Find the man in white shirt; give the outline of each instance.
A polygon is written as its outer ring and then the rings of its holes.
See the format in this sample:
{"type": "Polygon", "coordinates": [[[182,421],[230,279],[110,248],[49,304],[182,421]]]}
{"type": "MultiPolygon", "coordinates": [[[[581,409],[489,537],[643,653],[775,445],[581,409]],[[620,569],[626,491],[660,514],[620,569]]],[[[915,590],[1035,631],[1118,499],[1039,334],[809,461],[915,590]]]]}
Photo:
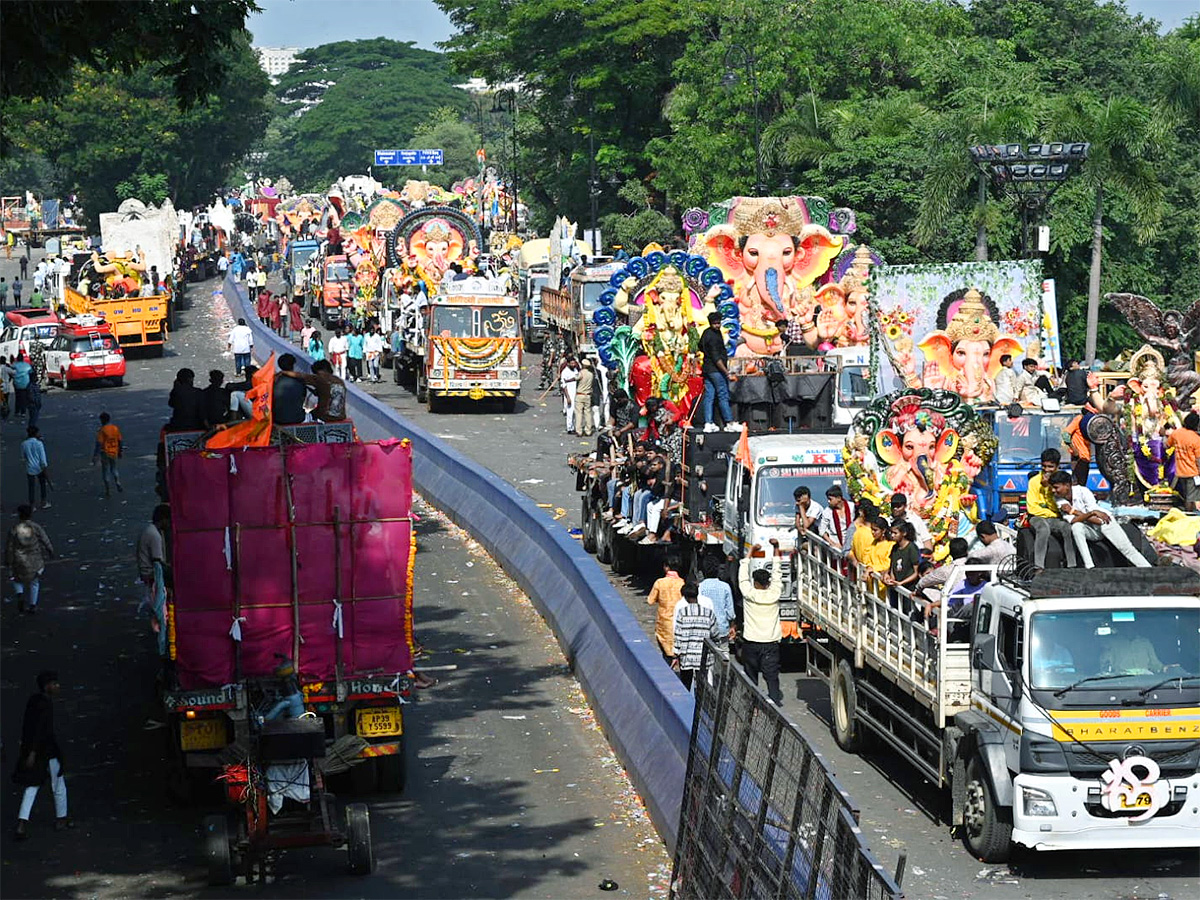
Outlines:
{"type": "Polygon", "coordinates": [[[905,494],[898,492],[892,495],[890,502],[893,519],[900,519],[908,522],[913,525],[916,535],[915,542],[920,550],[926,552],[932,552],[932,541],[931,534],[924,520],[918,515],[907,508],[907,498],[905,494]]]}
{"type": "Polygon", "coordinates": [[[374,383],[381,383],[381,362],[384,346],[383,335],[377,326],[364,337],[364,350],[369,376],[374,383]]]}
{"type": "Polygon", "coordinates": [[[560,373],[560,386],[562,392],[567,433],[574,433],[576,420],[576,392],[579,369],[574,358],[568,358],[560,373]]]}
{"type": "Polygon", "coordinates": [[[1011,354],[1005,354],[1000,357],[1001,367],[995,378],[994,398],[1000,406],[1007,406],[1016,401],[1019,393],[1018,378],[1014,368],[1013,358],[1011,354]]]}
{"type": "Polygon", "coordinates": [[[328,340],[327,350],[331,364],[337,377],[345,381],[347,376],[347,357],[349,346],[348,341],[340,329],[335,329],[334,336],[328,340]]]}
{"type": "Polygon", "coordinates": [[[854,504],[844,496],[841,487],[835,484],[826,489],[827,506],[822,512],[816,524],[817,534],[837,549],[844,551],[849,549],[855,515],[854,504]]]}
{"type": "Polygon", "coordinates": [[[1093,568],[1094,564],[1088,544],[1101,541],[1105,539],[1135,567],[1151,567],[1150,563],[1133,545],[1121,527],[1112,516],[1100,509],[1091,490],[1075,484],[1069,472],[1058,471],[1050,476],[1051,488],[1061,510],[1070,523],[1071,533],[1085,568],[1093,568]]]}
{"type": "Polygon", "coordinates": [[[1009,557],[1013,556],[1016,552],[1015,548],[1011,542],[1000,537],[994,523],[986,520],[978,523],[975,528],[976,534],[983,547],[974,549],[973,557],[984,563],[994,565],[1009,557]]]}
{"type": "Polygon", "coordinates": [[[809,529],[816,530],[822,516],[825,512],[825,508],[811,497],[811,491],[806,485],[800,485],[793,492],[795,504],[795,528],[800,536],[804,535],[809,529]]]}
{"type": "Polygon", "coordinates": [[[779,681],[780,656],[779,647],[782,635],[779,607],[779,601],[782,591],[782,558],[778,540],[770,539],[774,554],[770,571],[760,568],[751,573],[751,564],[760,565],[761,560],[744,557],[739,564],[739,585],[743,598],[743,622],[741,660],[746,674],[757,687],[760,672],[766,682],[768,697],[778,706],[782,706],[783,697],[779,681]]]}
{"type": "Polygon", "coordinates": [[[217,264],[217,268],[218,272],[223,279],[229,267],[229,261],[226,255],[223,254],[218,257],[217,264]]]}
{"type": "Polygon", "coordinates": [[[228,346],[234,356],[235,368],[235,374],[241,375],[246,366],[249,365],[254,342],[252,330],[247,325],[244,318],[239,318],[237,324],[231,331],[228,341],[228,346]]]}

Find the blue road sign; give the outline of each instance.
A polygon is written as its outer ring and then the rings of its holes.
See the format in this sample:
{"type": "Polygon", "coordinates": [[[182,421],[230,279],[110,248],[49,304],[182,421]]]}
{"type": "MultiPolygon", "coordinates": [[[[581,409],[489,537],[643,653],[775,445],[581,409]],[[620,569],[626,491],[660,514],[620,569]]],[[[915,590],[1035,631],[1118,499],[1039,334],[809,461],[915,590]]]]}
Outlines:
{"type": "Polygon", "coordinates": [[[374,150],[375,160],[374,165],[381,166],[444,165],[444,151],[440,149],[402,149],[380,150],[374,150]]]}

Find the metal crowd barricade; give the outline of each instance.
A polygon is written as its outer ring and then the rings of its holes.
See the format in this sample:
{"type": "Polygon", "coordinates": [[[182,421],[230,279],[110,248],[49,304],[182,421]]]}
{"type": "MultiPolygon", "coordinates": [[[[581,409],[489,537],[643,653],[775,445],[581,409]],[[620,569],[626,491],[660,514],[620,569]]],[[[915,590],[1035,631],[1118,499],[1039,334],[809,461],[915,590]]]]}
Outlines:
{"type": "Polygon", "coordinates": [[[702,665],[695,682],[695,711],[670,895],[681,900],[721,900],[725,898],[786,898],[790,900],[886,900],[903,896],[898,884],[873,857],[857,824],[857,810],[830,770],[826,761],[740,669],[707,640],[702,665]]]}

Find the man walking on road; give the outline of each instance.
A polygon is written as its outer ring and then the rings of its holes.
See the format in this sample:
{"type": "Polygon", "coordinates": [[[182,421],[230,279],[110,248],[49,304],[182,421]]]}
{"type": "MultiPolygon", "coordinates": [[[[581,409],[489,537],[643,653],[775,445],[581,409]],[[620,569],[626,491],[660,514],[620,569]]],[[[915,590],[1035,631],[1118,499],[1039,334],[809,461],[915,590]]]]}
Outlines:
{"type": "Polygon", "coordinates": [[[170,507],[165,504],[158,504],[152,514],[152,520],[138,536],[135,553],[139,580],[145,585],[145,592],[141,606],[146,606],[154,610],[155,572],[155,563],[166,568],[164,534],[168,528],[170,520],[170,507]]]}
{"type": "Polygon", "coordinates": [[[694,678],[701,665],[705,638],[718,638],[718,627],[717,618],[711,606],[700,601],[698,587],[694,581],[688,581],[681,587],[681,599],[677,602],[674,613],[674,649],[676,656],[675,668],[684,686],[691,690],[694,678]]]}
{"type": "Polygon", "coordinates": [[[35,486],[41,489],[42,509],[50,508],[51,504],[48,500],[49,479],[48,474],[48,461],[45,447],[39,435],[39,429],[34,425],[28,425],[27,430],[27,437],[21,444],[22,458],[26,467],[29,507],[35,507],[35,486]]]}
{"type": "Polygon", "coordinates": [[[228,341],[228,346],[233,354],[235,366],[235,375],[241,375],[245,367],[249,364],[254,343],[252,331],[246,323],[244,318],[239,318],[236,325],[231,331],[228,341]]]}
{"type": "Polygon", "coordinates": [[[575,404],[576,410],[575,418],[576,432],[579,436],[590,436],[593,432],[592,396],[595,384],[594,377],[594,370],[590,359],[585,358],[582,363],[577,375],[575,404]]]}
{"type": "MultiPolygon", "coordinates": [[[[781,708],[783,699],[779,681],[780,659],[779,645],[782,638],[779,604],[782,588],[781,554],[778,540],[773,538],[770,542],[775,551],[770,571],[760,568],[751,573],[750,567],[753,561],[749,556],[741,560],[739,571],[739,585],[743,598],[744,623],[740,656],[743,667],[751,681],[757,686],[759,674],[763,674],[769,699],[781,708]]],[[[755,549],[762,549],[760,543],[755,549]]]]}
{"type": "Polygon", "coordinates": [[[48,558],[54,555],[53,547],[44,529],[32,519],[33,511],[31,506],[22,504],[18,508],[18,522],[8,533],[5,549],[6,563],[10,568],[18,597],[19,612],[33,614],[36,610],[40,594],[40,578],[48,558]]]}
{"type": "Polygon", "coordinates": [[[37,677],[38,692],[29,698],[25,709],[18,763],[14,778],[15,782],[25,787],[13,838],[19,841],[27,839],[30,815],[40,787],[48,775],[54,799],[56,820],[55,829],[74,828],[74,823],[69,819],[62,754],[55,735],[53,717],[53,700],[60,690],[57,672],[44,670],[37,677]]]}
{"type": "Polygon", "coordinates": [[[674,646],[674,617],[675,607],[681,598],[684,581],[675,569],[674,561],[668,557],[663,562],[663,576],[655,581],[648,596],[647,604],[658,606],[656,620],[655,635],[664,659],[669,663],[673,663],[675,655],[674,646]]]}
{"type": "Polygon", "coordinates": [[[93,466],[100,460],[103,484],[106,499],[111,496],[110,477],[118,492],[123,492],[117,467],[117,461],[123,453],[123,439],[119,428],[111,422],[111,416],[106,412],[102,412],[99,417],[100,423],[96,436],[92,461],[93,466]]]}
{"type": "Polygon", "coordinates": [[[719,577],[720,562],[715,559],[710,559],[705,561],[704,570],[705,577],[698,586],[700,602],[707,603],[712,607],[717,621],[718,632],[714,640],[727,656],[729,644],[735,632],[735,611],[732,591],[729,585],[719,577]]]}

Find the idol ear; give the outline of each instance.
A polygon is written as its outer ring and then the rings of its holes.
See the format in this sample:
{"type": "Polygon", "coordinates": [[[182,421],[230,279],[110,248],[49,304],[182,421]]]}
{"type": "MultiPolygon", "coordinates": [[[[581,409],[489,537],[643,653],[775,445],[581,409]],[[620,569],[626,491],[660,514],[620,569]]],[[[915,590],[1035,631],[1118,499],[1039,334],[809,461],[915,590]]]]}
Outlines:
{"type": "Polygon", "coordinates": [[[891,430],[883,430],[878,433],[875,440],[876,455],[883,461],[889,465],[894,465],[902,460],[901,445],[901,437],[891,430]]]}
{"type": "Polygon", "coordinates": [[[948,377],[954,373],[951,361],[951,343],[947,335],[940,331],[932,331],[917,344],[927,360],[933,362],[939,369],[943,375],[948,377]]]}
{"type": "Polygon", "coordinates": [[[746,276],[741,252],[737,247],[738,234],[732,225],[724,224],[712,227],[705,233],[700,243],[709,262],[720,269],[726,280],[740,280],[746,276]]]}
{"type": "Polygon", "coordinates": [[[952,429],[946,429],[939,438],[934,449],[934,458],[937,462],[942,463],[947,462],[955,456],[959,448],[960,440],[958,433],[952,429]]]}
{"type": "Polygon", "coordinates": [[[808,285],[825,272],[843,248],[845,240],[844,236],[834,235],[822,226],[814,224],[805,224],[798,236],[798,248],[797,257],[792,274],[800,286],[808,285]]]}
{"type": "Polygon", "coordinates": [[[1001,337],[995,342],[990,353],[987,368],[987,376],[994,380],[1001,367],[1000,360],[1003,355],[1011,355],[1015,358],[1021,354],[1021,347],[1018,341],[1009,337],[1001,337]]]}

